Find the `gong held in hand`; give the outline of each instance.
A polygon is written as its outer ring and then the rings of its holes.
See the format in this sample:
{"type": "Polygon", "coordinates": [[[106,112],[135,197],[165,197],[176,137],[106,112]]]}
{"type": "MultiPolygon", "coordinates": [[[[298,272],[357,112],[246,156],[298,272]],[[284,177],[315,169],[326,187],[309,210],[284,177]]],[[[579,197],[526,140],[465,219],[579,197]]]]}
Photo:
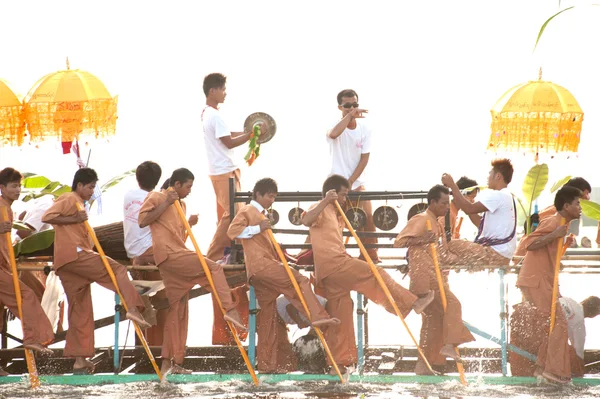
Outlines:
{"type": "Polygon", "coordinates": [[[263,128],[261,131],[260,135],[257,139],[256,143],[260,145],[265,143],[272,139],[275,134],[277,130],[277,126],[275,121],[269,114],[262,112],[255,112],[247,117],[244,123],[244,131],[246,132],[253,131],[255,126],[262,124],[263,128]]]}

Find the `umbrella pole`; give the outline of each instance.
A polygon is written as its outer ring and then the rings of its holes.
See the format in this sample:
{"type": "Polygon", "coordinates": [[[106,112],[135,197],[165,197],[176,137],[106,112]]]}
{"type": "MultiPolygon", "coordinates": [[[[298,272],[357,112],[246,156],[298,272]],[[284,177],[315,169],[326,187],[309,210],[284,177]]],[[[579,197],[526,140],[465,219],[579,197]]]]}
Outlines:
{"type": "MultiPolygon", "coordinates": [[[[179,201],[175,201],[174,203],[181,220],[185,227],[188,235],[192,242],[204,272],[208,280],[211,289],[224,316],[226,313],[222,305],[221,299],[217,293],[211,273],[197,242],[192,232],[191,227],[188,222],[179,201]]],[[[227,325],[230,329],[253,381],[256,386],[258,386],[259,382],[257,378],[253,367],[250,362],[249,358],[240,341],[238,336],[237,331],[232,323],[226,320],[227,325]]]]}
{"type": "MultiPolygon", "coordinates": [[[[15,293],[19,317],[23,328],[24,325],[23,321],[22,298],[20,286],[14,253],[12,247],[11,232],[7,232],[5,235],[7,246],[7,251],[9,254],[9,258],[11,265],[11,270],[15,293]]],[[[28,349],[24,349],[26,362],[29,374],[30,384],[31,382],[31,388],[39,388],[40,384],[35,359],[32,351],[28,349]]],[[[3,220],[9,221],[8,212],[6,207],[2,207],[1,210],[3,220]]]]}
{"type": "Polygon", "coordinates": [[[421,357],[430,371],[435,375],[440,374],[435,371],[432,368],[417,342],[410,330],[403,316],[392,297],[388,288],[385,284],[367,252],[362,242],[356,233],[354,229],[345,215],[338,201],[336,199],[335,204],[347,227],[358,244],[362,254],[369,265],[374,275],[389,301],[398,317],[399,317],[414,344],[415,344],[418,351],[421,357]]]}
{"type": "MultiPolygon", "coordinates": [[[[556,306],[558,298],[558,278],[560,270],[560,261],[562,256],[563,244],[564,243],[562,236],[559,240],[555,264],[554,274],[554,278],[552,296],[551,313],[549,334],[552,334],[555,325],[556,317],[556,306]]],[[[565,219],[561,218],[560,226],[565,225],[565,219]]]]}
{"type": "MultiPolygon", "coordinates": [[[[312,325],[312,318],[304,297],[297,282],[285,257],[271,229],[267,229],[267,233],[287,273],[299,299],[309,320],[312,325]]],[[[337,364],[321,331],[318,327],[314,326],[313,327],[316,333],[321,342],[326,353],[335,370],[337,375],[342,383],[345,383],[337,364]]]]}
{"type": "MultiPolygon", "coordinates": [[[[439,264],[436,247],[434,243],[430,243],[431,254],[433,259],[434,267],[439,289],[443,307],[444,312],[446,312],[447,306],[447,299],[444,286],[439,264]]],[[[456,363],[460,378],[461,383],[466,386],[468,385],[465,376],[464,372],[464,368],[461,360],[456,360],[456,363]]],[[[428,231],[432,230],[430,219],[426,221],[428,231]]],[[[457,355],[460,357],[459,349],[455,346],[454,348],[457,355]]]]}
{"type": "MultiPolygon", "coordinates": [[[[106,256],[97,238],[93,229],[86,219],[85,225],[101,258],[104,265],[117,293],[121,300],[123,306],[128,313],[129,309],[124,297],[122,295],[115,276],[112,269],[107,261],[106,256]]],[[[140,328],[136,322],[132,321],[137,335],[141,342],[148,356],[159,379],[162,380],[162,376],[157,364],[144,336],[140,328]]],[[[78,202],[77,207],[79,211],[83,210],[83,208],[78,202]]]]}

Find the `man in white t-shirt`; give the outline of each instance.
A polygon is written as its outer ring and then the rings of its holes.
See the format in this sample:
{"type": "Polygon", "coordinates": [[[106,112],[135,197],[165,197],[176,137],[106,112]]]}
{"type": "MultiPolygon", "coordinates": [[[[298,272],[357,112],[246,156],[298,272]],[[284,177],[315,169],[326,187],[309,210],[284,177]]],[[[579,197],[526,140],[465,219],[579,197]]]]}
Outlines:
{"type": "MultiPolygon", "coordinates": [[[[359,107],[358,100],[358,95],[353,89],[345,89],[338,93],[337,98],[338,108],[342,113],[342,118],[332,129],[327,132],[326,138],[330,151],[331,166],[329,175],[340,175],[349,180],[351,191],[365,191],[365,169],[369,161],[372,144],[372,130],[361,120],[368,111],[359,107]]],[[[375,232],[376,228],[373,219],[371,201],[365,200],[354,204],[348,201],[348,206],[359,207],[365,211],[366,217],[366,223],[362,231],[375,232]]],[[[380,262],[376,248],[370,248],[366,251],[376,264],[380,262]]],[[[377,238],[363,238],[363,244],[377,244],[377,238]]]]}
{"type": "MultiPolygon", "coordinates": [[[[217,215],[218,225],[205,257],[217,262],[224,257],[225,248],[231,245],[227,233],[231,221],[230,208],[229,178],[235,178],[235,190],[240,191],[240,170],[233,158],[234,154],[233,149],[244,144],[250,139],[252,131],[242,132],[231,132],[221,115],[218,109],[219,104],[224,103],[226,96],[226,76],[220,73],[212,73],[204,77],[203,88],[206,99],[206,105],[202,112],[201,118],[203,127],[209,174],[217,200],[217,215]]],[[[221,312],[213,300],[213,344],[235,345],[221,312]]],[[[233,295],[241,299],[237,307],[242,318],[248,317],[248,304],[244,293],[245,289],[234,288],[235,293],[233,295]]],[[[267,133],[265,125],[260,124],[261,133],[267,133]]],[[[235,205],[236,210],[240,207],[235,205]]]]}
{"type": "Polygon", "coordinates": [[[451,175],[443,174],[442,183],[450,189],[457,206],[468,215],[479,213],[483,213],[475,243],[459,240],[452,240],[448,245],[448,257],[444,260],[447,264],[476,266],[499,265],[508,265],[516,249],[516,211],[515,202],[507,186],[511,182],[514,169],[509,159],[497,159],[492,161],[491,168],[488,178],[488,189],[480,191],[474,203],[470,202],[461,192],[451,175]]]}

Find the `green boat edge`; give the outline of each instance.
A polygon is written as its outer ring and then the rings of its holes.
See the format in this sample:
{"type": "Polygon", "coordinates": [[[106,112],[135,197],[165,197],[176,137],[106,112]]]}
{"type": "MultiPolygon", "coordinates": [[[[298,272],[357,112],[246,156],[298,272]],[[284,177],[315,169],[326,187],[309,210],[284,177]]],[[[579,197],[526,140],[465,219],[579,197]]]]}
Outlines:
{"type": "MultiPolygon", "coordinates": [[[[142,382],[158,382],[158,377],[153,374],[109,374],[97,375],[60,375],[40,376],[40,384],[55,385],[91,385],[118,384],[142,382]]],[[[349,382],[354,383],[392,384],[400,383],[411,384],[435,384],[450,381],[459,381],[458,376],[434,376],[365,374],[361,375],[350,375],[349,382]]],[[[200,373],[188,375],[173,375],[166,377],[169,383],[198,383],[240,381],[252,383],[251,375],[247,374],[229,374],[200,373]]],[[[286,381],[324,381],[335,382],[340,380],[336,376],[317,374],[256,374],[261,383],[271,384],[286,381]]],[[[535,377],[488,376],[467,376],[467,380],[470,384],[479,385],[530,385],[539,383],[535,377]]],[[[588,377],[586,378],[575,378],[571,381],[574,385],[587,386],[600,386],[600,378],[588,377]]],[[[18,383],[27,381],[27,375],[15,376],[0,377],[0,384],[18,383]]]]}

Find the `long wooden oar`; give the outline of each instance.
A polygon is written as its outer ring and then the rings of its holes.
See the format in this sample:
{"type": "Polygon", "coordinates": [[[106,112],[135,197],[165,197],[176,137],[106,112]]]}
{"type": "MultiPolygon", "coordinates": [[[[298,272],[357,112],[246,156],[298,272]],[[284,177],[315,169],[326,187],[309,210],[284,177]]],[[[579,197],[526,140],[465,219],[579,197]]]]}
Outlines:
{"type": "MultiPolygon", "coordinates": [[[[439,264],[439,260],[437,255],[437,251],[434,243],[430,243],[431,254],[433,259],[434,267],[439,289],[443,307],[444,312],[446,312],[447,306],[447,299],[444,286],[441,272],[439,264]]],[[[460,360],[456,360],[456,363],[460,378],[461,383],[466,386],[468,385],[467,381],[465,377],[463,364],[460,360]]],[[[429,231],[433,230],[430,221],[430,220],[426,220],[427,230],[429,231]]],[[[457,355],[460,357],[459,349],[455,346],[454,348],[457,355]]]]}
{"type": "Polygon", "coordinates": [[[409,335],[416,347],[421,357],[430,371],[435,375],[440,374],[432,369],[432,368],[413,335],[392,296],[389,290],[372,261],[360,239],[344,213],[338,201],[335,199],[335,204],[347,227],[358,244],[362,254],[369,265],[374,275],[397,315],[400,319],[409,335]]]}
{"type": "MultiPolygon", "coordinates": [[[[99,242],[93,229],[87,220],[84,223],[89,234],[92,238],[93,242],[100,257],[115,288],[116,292],[119,296],[122,304],[127,313],[129,308],[119,288],[115,275],[99,242]]],[[[141,329],[135,321],[132,321],[137,335],[147,354],[159,379],[162,380],[162,376],[159,368],[149,347],[141,329]]],[[[84,210],[81,204],[77,203],[77,207],[80,211],[84,210]]]]}
{"type": "MultiPolygon", "coordinates": [[[[553,288],[552,295],[550,326],[549,334],[552,334],[555,325],[556,317],[556,306],[558,298],[558,279],[560,271],[560,261],[561,261],[563,245],[564,241],[564,237],[560,237],[559,239],[556,257],[555,263],[554,276],[553,288]]],[[[562,227],[565,223],[565,218],[561,218],[560,225],[562,227]]]]}
{"type": "MultiPolygon", "coordinates": [[[[5,236],[9,258],[11,265],[11,270],[15,293],[19,317],[23,328],[24,328],[24,323],[22,305],[22,297],[14,253],[12,246],[11,233],[7,232],[5,236]]],[[[24,349],[26,362],[29,374],[30,384],[31,382],[31,388],[40,388],[40,383],[35,360],[34,356],[31,350],[27,349],[24,349]]],[[[8,215],[7,208],[2,206],[1,211],[3,220],[10,221],[8,215]]]]}
{"type": "MultiPolygon", "coordinates": [[[[212,275],[203,255],[195,238],[179,201],[177,199],[174,203],[181,220],[185,227],[188,235],[192,242],[198,257],[213,293],[214,293],[213,297],[216,298],[218,304],[224,316],[226,313],[224,309],[220,298],[215,287],[212,275]]],[[[232,322],[225,320],[230,329],[250,374],[255,385],[258,387],[259,383],[253,367],[251,364],[247,354],[240,341],[236,330],[232,322]]]]}
{"type": "MultiPolygon", "coordinates": [[[[267,229],[267,233],[283,265],[302,304],[309,321],[312,323],[312,318],[304,297],[297,282],[285,257],[271,229],[267,229]]],[[[342,383],[345,382],[337,364],[321,331],[317,326],[313,326],[314,329],[323,346],[323,347],[339,378],[342,383]]]]}

